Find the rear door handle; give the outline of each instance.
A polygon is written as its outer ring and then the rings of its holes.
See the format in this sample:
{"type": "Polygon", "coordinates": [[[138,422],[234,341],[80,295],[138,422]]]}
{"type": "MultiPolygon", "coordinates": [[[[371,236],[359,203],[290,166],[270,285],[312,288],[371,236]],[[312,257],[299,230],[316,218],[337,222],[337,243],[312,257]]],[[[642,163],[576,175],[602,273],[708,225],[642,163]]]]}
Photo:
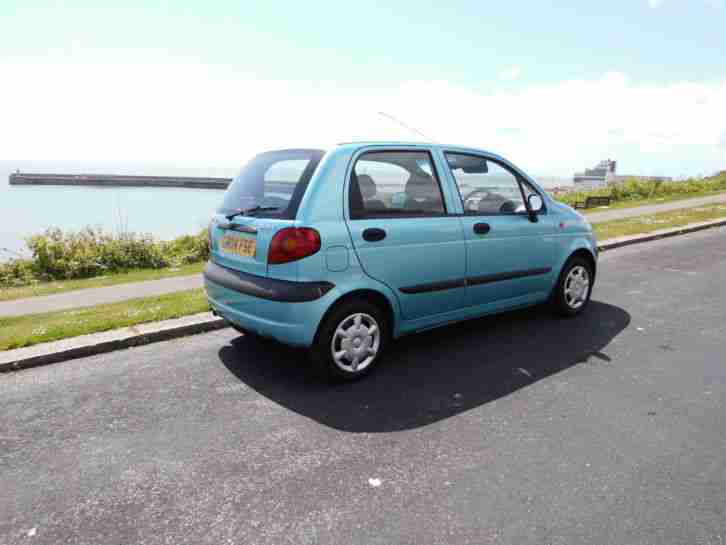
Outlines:
{"type": "Polygon", "coordinates": [[[378,228],[368,228],[363,231],[362,235],[363,239],[369,242],[374,242],[382,240],[386,237],[386,231],[382,229],[378,228]]]}
{"type": "Polygon", "coordinates": [[[476,234],[487,234],[490,230],[490,225],[486,223],[478,223],[474,224],[473,229],[476,234]]]}

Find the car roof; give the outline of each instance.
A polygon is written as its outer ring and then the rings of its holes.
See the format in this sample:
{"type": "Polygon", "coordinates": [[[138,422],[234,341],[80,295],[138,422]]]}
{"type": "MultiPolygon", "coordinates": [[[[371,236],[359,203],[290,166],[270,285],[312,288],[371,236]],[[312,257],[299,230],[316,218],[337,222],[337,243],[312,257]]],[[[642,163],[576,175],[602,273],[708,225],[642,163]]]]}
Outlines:
{"type": "Polygon", "coordinates": [[[485,149],[466,146],[445,144],[432,142],[424,142],[420,141],[416,142],[398,141],[353,141],[351,142],[344,142],[337,144],[341,148],[347,148],[356,150],[363,147],[396,147],[427,148],[425,149],[435,148],[442,149],[446,151],[455,151],[465,153],[485,154],[495,158],[503,159],[496,153],[485,149]]]}

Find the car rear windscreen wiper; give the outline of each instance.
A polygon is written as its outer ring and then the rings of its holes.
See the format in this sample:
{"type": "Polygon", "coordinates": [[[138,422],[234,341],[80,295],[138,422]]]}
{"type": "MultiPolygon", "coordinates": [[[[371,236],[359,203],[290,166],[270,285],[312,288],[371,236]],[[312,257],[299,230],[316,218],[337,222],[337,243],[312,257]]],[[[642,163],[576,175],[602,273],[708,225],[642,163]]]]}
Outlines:
{"type": "Polygon", "coordinates": [[[277,207],[270,207],[256,206],[249,209],[236,209],[231,213],[224,216],[229,220],[239,215],[245,216],[254,214],[258,212],[275,211],[280,209],[277,207]]]}

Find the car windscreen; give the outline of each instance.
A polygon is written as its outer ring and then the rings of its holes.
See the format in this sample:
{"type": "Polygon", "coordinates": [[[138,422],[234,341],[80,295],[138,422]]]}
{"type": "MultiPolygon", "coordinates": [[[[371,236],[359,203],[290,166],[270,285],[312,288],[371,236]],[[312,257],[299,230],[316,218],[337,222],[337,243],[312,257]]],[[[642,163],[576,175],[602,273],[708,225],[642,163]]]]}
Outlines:
{"type": "Polygon", "coordinates": [[[256,156],[244,166],[228,187],[218,213],[230,214],[240,210],[247,211],[254,216],[294,219],[297,209],[312,176],[324,153],[320,150],[284,150],[263,153],[256,156]]]}

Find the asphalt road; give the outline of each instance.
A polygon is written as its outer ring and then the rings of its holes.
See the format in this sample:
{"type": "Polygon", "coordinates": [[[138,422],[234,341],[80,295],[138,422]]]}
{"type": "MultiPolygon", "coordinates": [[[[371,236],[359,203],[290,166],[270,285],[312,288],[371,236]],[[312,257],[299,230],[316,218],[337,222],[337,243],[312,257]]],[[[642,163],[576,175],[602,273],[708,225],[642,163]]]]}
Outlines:
{"type": "Polygon", "coordinates": [[[724,544],[726,532],[726,230],[720,229],[603,253],[593,305],[575,320],[555,319],[543,308],[483,319],[407,338],[399,343],[376,373],[357,384],[330,386],[314,381],[299,352],[256,344],[227,330],[0,376],[0,543],[148,544],[305,543],[426,544],[724,544]]]}

